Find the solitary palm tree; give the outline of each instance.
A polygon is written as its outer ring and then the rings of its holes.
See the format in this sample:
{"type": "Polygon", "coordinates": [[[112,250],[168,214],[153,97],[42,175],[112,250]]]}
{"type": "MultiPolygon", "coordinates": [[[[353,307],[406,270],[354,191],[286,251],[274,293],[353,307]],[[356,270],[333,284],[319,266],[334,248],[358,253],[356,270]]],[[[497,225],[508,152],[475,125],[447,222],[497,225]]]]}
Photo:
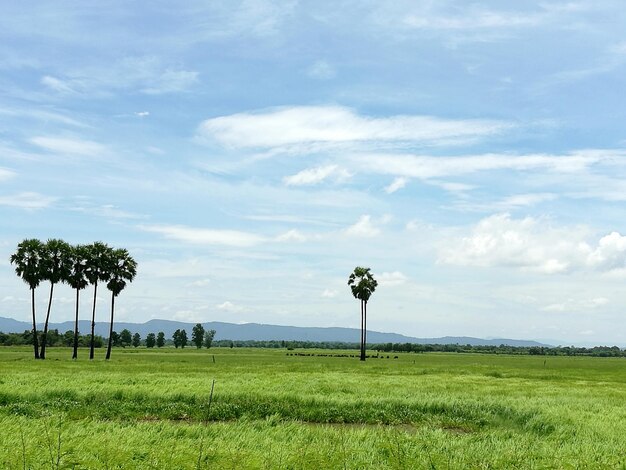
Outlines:
{"type": "Polygon", "coordinates": [[[22,278],[25,283],[28,284],[31,291],[32,317],[33,327],[33,337],[34,355],[35,359],[39,359],[39,348],[37,334],[35,307],[35,291],[42,279],[42,270],[41,266],[43,254],[43,243],[37,239],[26,239],[18,244],[17,250],[10,258],[10,262],[15,265],[15,271],[18,276],[22,278]]]}
{"type": "Polygon", "coordinates": [[[55,239],[49,239],[44,246],[44,255],[42,265],[42,279],[50,281],[50,291],[47,311],[42,338],[40,359],[45,359],[46,348],[48,327],[54,288],[55,284],[66,280],[69,273],[68,259],[70,250],[70,245],[63,240],[55,239]]]}
{"type": "Polygon", "coordinates": [[[365,361],[365,352],[367,328],[366,324],[367,306],[367,302],[375,290],[378,284],[370,272],[370,268],[356,267],[349,277],[348,284],[351,288],[352,293],[354,297],[360,300],[361,306],[361,333],[360,356],[360,361],[365,361]]]}
{"type": "Polygon", "coordinates": [[[92,317],[91,326],[90,349],[90,359],[94,358],[95,321],[97,293],[98,281],[107,282],[109,279],[109,267],[112,249],[106,244],[101,242],[95,242],[87,247],[88,253],[85,274],[89,282],[94,285],[94,291],[92,317]]]}
{"type": "Polygon", "coordinates": [[[89,253],[85,245],[72,246],[69,257],[69,273],[67,279],[68,284],[76,291],[75,328],[74,326],[73,349],[72,359],[77,359],[78,340],[79,334],[78,328],[79,318],[79,296],[80,290],[84,289],[88,284],[85,274],[86,266],[89,253]]]}
{"type": "Polygon", "coordinates": [[[106,360],[110,359],[112,344],[114,317],[114,307],[115,299],[126,286],[127,282],[132,282],[136,275],[137,263],[130,255],[126,249],[116,249],[111,251],[110,260],[110,277],[106,287],[112,292],[111,303],[111,315],[109,336],[106,356],[106,360]]]}

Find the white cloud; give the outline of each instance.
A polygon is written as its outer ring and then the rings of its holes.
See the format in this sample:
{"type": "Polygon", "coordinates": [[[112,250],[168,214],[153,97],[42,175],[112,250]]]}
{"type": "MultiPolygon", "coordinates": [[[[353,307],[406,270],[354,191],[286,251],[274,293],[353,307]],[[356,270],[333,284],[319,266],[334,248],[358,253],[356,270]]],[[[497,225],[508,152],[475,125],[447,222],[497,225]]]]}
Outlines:
{"type": "Polygon", "coordinates": [[[626,157],[626,152],[607,150],[585,150],[563,155],[533,154],[527,155],[493,154],[463,156],[457,157],[443,157],[389,154],[378,155],[374,154],[354,156],[353,160],[358,163],[363,171],[422,179],[427,179],[463,175],[484,171],[508,170],[519,171],[536,171],[541,170],[562,173],[576,173],[602,162],[609,162],[626,157]]]}
{"type": "Polygon", "coordinates": [[[276,240],[280,242],[303,242],[307,240],[307,236],[303,234],[299,231],[295,229],[292,229],[276,237],[276,240]]]}
{"type": "Polygon", "coordinates": [[[195,287],[205,287],[211,283],[211,280],[208,278],[203,278],[205,279],[200,279],[190,283],[190,286],[195,287]]]}
{"type": "Polygon", "coordinates": [[[404,284],[407,280],[407,277],[402,273],[398,271],[392,272],[384,272],[376,277],[380,285],[390,287],[404,284]]]}
{"type": "Polygon", "coordinates": [[[77,93],[69,84],[64,81],[54,77],[50,76],[44,76],[41,80],[42,84],[57,92],[62,93],[68,94],[77,93]]]}
{"type": "Polygon", "coordinates": [[[448,144],[500,133],[513,127],[510,123],[486,120],[448,120],[428,116],[400,115],[385,118],[364,116],[358,114],[349,108],[338,106],[295,106],[270,109],[254,113],[240,113],[205,120],[200,126],[198,132],[200,138],[233,148],[270,148],[317,144],[327,144],[334,145],[361,142],[399,143],[408,142],[431,145],[442,143],[448,144]]]}
{"type": "Polygon", "coordinates": [[[323,60],[318,60],[307,69],[307,75],[312,78],[322,80],[328,80],[334,78],[336,74],[334,67],[327,62],[323,60]]]}
{"type": "Polygon", "coordinates": [[[385,191],[389,194],[391,194],[405,187],[408,181],[408,178],[404,177],[396,177],[389,186],[385,187],[385,191]]]}
{"type": "Polygon", "coordinates": [[[345,230],[345,234],[349,236],[358,237],[374,237],[380,234],[380,229],[372,223],[370,215],[362,215],[359,219],[355,224],[349,227],[345,230]]]}
{"type": "Polygon", "coordinates": [[[126,211],[123,210],[111,204],[106,204],[98,206],[86,204],[84,202],[73,205],[70,210],[74,211],[111,219],[144,219],[148,218],[147,216],[126,211]]]}
{"type": "Polygon", "coordinates": [[[229,312],[240,312],[245,310],[245,308],[241,306],[234,304],[230,301],[226,301],[222,303],[215,306],[217,309],[229,312]]]}
{"type": "Polygon", "coordinates": [[[549,304],[541,308],[542,311],[553,312],[587,311],[605,306],[609,303],[609,299],[602,297],[595,297],[597,298],[579,300],[570,298],[561,302],[549,304]]]}
{"type": "Polygon", "coordinates": [[[557,199],[557,195],[553,193],[533,193],[529,194],[521,194],[509,196],[497,201],[486,203],[475,203],[467,201],[462,201],[455,204],[455,207],[466,210],[498,212],[516,209],[517,208],[526,207],[557,199]]]}
{"type": "Polygon", "coordinates": [[[54,153],[75,155],[88,156],[100,155],[104,153],[107,148],[102,145],[93,141],[71,138],[47,137],[41,136],[30,139],[31,143],[54,153]]]}
{"type": "Polygon", "coordinates": [[[608,272],[624,269],[626,265],[626,237],[615,232],[600,238],[594,247],[587,242],[588,229],[581,227],[553,227],[546,220],[529,217],[522,219],[512,219],[509,214],[499,214],[482,219],[472,230],[469,236],[447,240],[440,250],[439,261],[443,263],[472,266],[499,266],[520,268],[547,274],[566,273],[578,270],[589,270],[608,272]]]}
{"type": "Polygon", "coordinates": [[[220,245],[238,247],[247,247],[256,245],[266,240],[262,237],[248,232],[229,230],[204,229],[178,225],[140,225],[139,228],[145,231],[161,234],[166,238],[180,241],[186,243],[204,245],[220,245]]]}
{"type": "Polygon", "coordinates": [[[147,94],[161,94],[184,91],[194,85],[198,82],[199,72],[191,71],[166,69],[155,76],[145,79],[146,86],[140,90],[147,94]]]}
{"type": "Polygon", "coordinates": [[[476,186],[463,183],[450,182],[430,180],[428,183],[439,187],[447,191],[454,193],[462,193],[476,188],[476,186]]]}
{"type": "Polygon", "coordinates": [[[146,117],[150,115],[151,114],[147,111],[143,111],[139,112],[135,112],[134,114],[139,117],[146,117]]]}
{"type": "Polygon", "coordinates": [[[332,176],[337,181],[343,181],[351,176],[347,170],[341,168],[336,165],[326,165],[318,167],[303,170],[296,174],[283,178],[284,183],[289,186],[314,185],[322,182],[332,176]]]}
{"type": "Polygon", "coordinates": [[[45,196],[35,192],[22,192],[14,195],[0,197],[0,205],[29,209],[41,209],[49,206],[58,199],[54,197],[45,196]]]}
{"type": "Polygon", "coordinates": [[[321,297],[326,298],[335,298],[337,294],[337,291],[335,290],[326,289],[322,292],[321,297]]]}
{"type": "Polygon", "coordinates": [[[431,16],[429,17],[410,15],[405,18],[404,23],[408,27],[416,29],[447,30],[455,30],[509,28],[536,26],[542,22],[543,18],[537,14],[524,14],[512,12],[501,12],[482,10],[483,11],[467,12],[462,15],[456,16],[431,16]]]}
{"type": "Polygon", "coordinates": [[[3,168],[0,167],[0,181],[8,180],[9,179],[15,176],[16,173],[10,170],[3,168]]]}

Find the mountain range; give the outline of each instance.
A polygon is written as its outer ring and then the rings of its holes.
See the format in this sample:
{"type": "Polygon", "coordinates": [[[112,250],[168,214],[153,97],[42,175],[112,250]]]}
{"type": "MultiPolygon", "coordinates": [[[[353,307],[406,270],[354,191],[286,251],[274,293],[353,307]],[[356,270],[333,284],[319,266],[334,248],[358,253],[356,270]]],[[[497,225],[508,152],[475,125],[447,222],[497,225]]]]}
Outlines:
{"type": "MultiPolygon", "coordinates": [[[[352,328],[332,327],[325,328],[317,327],[302,327],[271,325],[252,323],[238,324],[222,322],[204,322],[203,327],[207,330],[212,329],[216,330],[215,340],[258,340],[262,341],[277,340],[313,341],[318,342],[345,342],[358,343],[360,336],[360,330],[352,328]]],[[[500,338],[494,339],[484,339],[464,336],[458,337],[447,336],[436,338],[420,338],[407,336],[400,334],[368,331],[368,343],[390,343],[440,344],[500,345],[517,346],[549,346],[548,344],[532,341],[500,338]]],[[[163,330],[166,338],[171,338],[175,330],[184,329],[190,334],[195,323],[153,319],[144,323],[115,322],[114,329],[118,332],[127,329],[134,333],[138,333],[144,339],[148,333],[157,333],[163,330]]],[[[27,322],[18,321],[12,318],[0,317],[0,332],[9,333],[19,333],[32,329],[32,325],[27,322]]],[[[58,329],[61,333],[74,329],[74,322],[68,321],[60,323],[49,323],[49,329],[58,329]]],[[[103,322],[96,322],[95,331],[97,335],[108,336],[109,323],[103,322]]],[[[79,323],[79,331],[83,334],[90,332],[90,322],[82,319],[79,323]]]]}

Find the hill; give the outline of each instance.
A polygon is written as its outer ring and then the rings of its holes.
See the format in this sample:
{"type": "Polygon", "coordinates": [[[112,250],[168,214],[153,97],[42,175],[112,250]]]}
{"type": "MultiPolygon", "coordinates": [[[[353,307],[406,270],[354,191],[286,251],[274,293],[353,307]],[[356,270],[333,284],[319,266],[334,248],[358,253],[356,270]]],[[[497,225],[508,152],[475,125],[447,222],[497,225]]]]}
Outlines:
{"type": "MultiPolygon", "coordinates": [[[[358,329],[335,327],[324,328],[316,327],[302,327],[271,325],[253,323],[239,324],[220,322],[204,322],[203,328],[216,330],[216,340],[224,339],[237,340],[287,340],[329,342],[358,342],[360,333],[358,329]]],[[[535,341],[508,339],[483,339],[463,336],[459,337],[419,338],[407,336],[400,334],[368,331],[368,343],[390,343],[445,344],[496,345],[502,344],[512,346],[549,346],[535,341]]],[[[170,338],[176,329],[186,329],[189,335],[195,323],[153,319],[144,323],[116,322],[114,326],[116,332],[127,329],[134,333],[139,333],[143,339],[149,333],[164,331],[166,338],[170,338]]],[[[10,318],[0,317],[0,331],[5,333],[14,332],[22,332],[32,328],[28,322],[22,322],[10,318]]],[[[50,323],[49,329],[58,329],[61,333],[73,329],[73,322],[50,323]]],[[[97,335],[108,336],[109,323],[104,322],[97,322],[95,329],[97,335]]],[[[90,331],[90,322],[82,319],[79,323],[79,330],[84,334],[90,331]]]]}

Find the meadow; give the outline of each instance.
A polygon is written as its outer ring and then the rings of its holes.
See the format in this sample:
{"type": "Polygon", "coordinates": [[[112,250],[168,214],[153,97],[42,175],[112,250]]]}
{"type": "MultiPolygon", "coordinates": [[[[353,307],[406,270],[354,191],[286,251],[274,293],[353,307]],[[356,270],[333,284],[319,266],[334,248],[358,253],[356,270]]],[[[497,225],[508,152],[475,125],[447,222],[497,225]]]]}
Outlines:
{"type": "MultiPolygon", "coordinates": [[[[51,348],[45,361],[34,361],[30,348],[0,348],[0,467],[9,469],[40,468],[180,468],[389,469],[524,468],[606,469],[626,468],[626,360],[619,358],[520,356],[441,353],[386,355],[361,362],[355,357],[293,356],[294,351],[261,349],[114,349],[112,359],[105,363],[102,350],[91,363],[82,349],[78,361],[71,361],[71,349],[51,348]]],[[[330,354],[326,351],[306,350],[307,354],[330,354]]]]}

